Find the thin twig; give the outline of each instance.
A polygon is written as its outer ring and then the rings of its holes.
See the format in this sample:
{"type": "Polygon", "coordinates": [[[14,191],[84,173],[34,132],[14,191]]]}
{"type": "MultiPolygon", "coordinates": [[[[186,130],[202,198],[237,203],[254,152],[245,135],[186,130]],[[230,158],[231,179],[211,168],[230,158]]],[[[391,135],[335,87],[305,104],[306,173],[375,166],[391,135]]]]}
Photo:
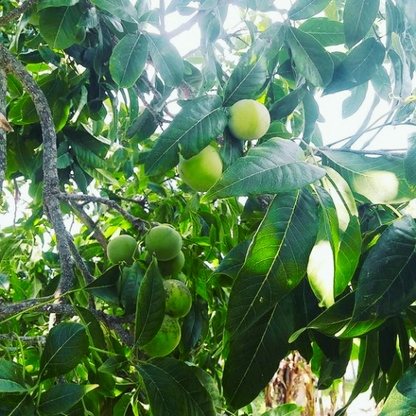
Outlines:
{"type": "Polygon", "coordinates": [[[37,343],[43,344],[47,341],[45,336],[18,336],[18,335],[14,333],[10,333],[8,334],[0,334],[0,342],[3,341],[13,341],[18,340],[25,343],[30,344],[39,344],[37,343]]]}
{"type": "Polygon", "coordinates": [[[207,13],[204,11],[199,11],[186,22],[180,26],[170,32],[167,33],[166,36],[169,40],[177,36],[186,31],[190,30],[195,24],[199,22],[199,20],[207,13]]]}
{"type": "Polygon", "coordinates": [[[319,151],[323,151],[323,152],[327,150],[334,152],[341,152],[357,154],[364,155],[375,155],[391,157],[395,156],[398,157],[404,157],[407,151],[407,149],[397,149],[391,150],[387,149],[377,150],[361,150],[342,148],[333,149],[325,146],[326,147],[321,147],[317,150],[319,151]]]}
{"type": "Polygon", "coordinates": [[[4,26],[5,25],[13,20],[17,19],[18,17],[24,13],[31,7],[35,4],[39,2],[41,0],[28,0],[21,5],[22,6],[17,7],[5,15],[0,17],[0,26],[4,26]]]}

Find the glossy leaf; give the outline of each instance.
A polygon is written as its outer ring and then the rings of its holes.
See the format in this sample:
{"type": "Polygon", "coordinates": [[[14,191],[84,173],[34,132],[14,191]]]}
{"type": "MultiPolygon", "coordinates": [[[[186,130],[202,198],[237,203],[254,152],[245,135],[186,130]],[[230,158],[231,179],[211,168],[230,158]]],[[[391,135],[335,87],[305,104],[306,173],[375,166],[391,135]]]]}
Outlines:
{"type": "Polygon", "coordinates": [[[50,48],[57,49],[64,49],[69,47],[74,44],[80,43],[84,40],[86,32],[84,27],[78,25],[85,8],[79,3],[73,6],[68,6],[48,8],[45,9],[40,12],[39,29],[42,36],[49,44],[50,48]]]}
{"type": "Polygon", "coordinates": [[[337,260],[339,242],[338,219],[335,205],[329,193],[322,188],[317,187],[316,190],[320,207],[319,222],[319,229],[315,244],[310,254],[307,270],[308,278],[315,295],[320,299],[322,305],[329,307],[334,303],[335,267],[337,260]]]}
{"type": "Polygon", "coordinates": [[[224,274],[233,278],[237,276],[241,268],[244,264],[246,256],[252,240],[248,239],[237,245],[230,250],[218,266],[215,271],[216,274],[224,274]]]}
{"type": "Polygon", "coordinates": [[[120,276],[120,271],[119,266],[114,266],[109,269],[105,271],[102,275],[98,277],[84,288],[95,296],[106,301],[111,303],[118,304],[119,301],[118,284],[120,276]]]}
{"type": "Polygon", "coordinates": [[[206,95],[195,99],[187,101],[166,130],[159,137],[155,145],[152,149],[147,157],[145,164],[147,175],[157,175],[165,172],[179,163],[179,145],[182,154],[185,158],[189,158],[200,152],[204,148],[220,134],[225,128],[227,121],[226,115],[221,107],[222,101],[220,97],[215,95],[206,95]]]}
{"type": "Polygon", "coordinates": [[[83,325],[76,323],[62,323],[51,329],[47,337],[44,349],[41,356],[40,364],[41,380],[65,374],[77,366],[87,353],[88,349],[89,343],[85,328],[83,325]]]}
{"type": "Polygon", "coordinates": [[[277,138],[272,138],[266,142],[251,149],[244,158],[238,159],[230,168],[225,171],[219,180],[207,193],[203,199],[208,200],[236,196],[259,195],[267,193],[274,194],[302,188],[308,184],[324,176],[325,172],[319,167],[303,162],[302,152],[296,144],[288,140],[277,138]]]}
{"type": "Polygon", "coordinates": [[[317,14],[323,10],[327,7],[331,0],[296,0],[294,4],[291,7],[288,12],[288,17],[292,20],[298,20],[307,19],[317,14]]]}
{"type": "Polygon", "coordinates": [[[96,385],[88,385],[66,384],[60,384],[53,386],[48,390],[42,393],[38,408],[44,415],[56,415],[67,411],[79,401],[85,394],[100,386],[96,385]]]}
{"type": "Polygon", "coordinates": [[[244,263],[235,281],[230,294],[226,327],[231,335],[243,333],[269,311],[285,296],[297,286],[305,274],[310,252],[314,244],[318,230],[317,218],[318,214],[317,204],[309,190],[305,189],[280,194],[275,197],[264,217],[262,222],[254,235],[244,263]]]}
{"type": "Polygon", "coordinates": [[[358,280],[356,294],[356,301],[353,318],[354,323],[368,320],[375,316],[381,319],[400,314],[401,311],[412,304],[416,298],[416,255],[415,251],[416,227],[413,218],[407,216],[396,221],[385,230],[376,244],[369,253],[362,266],[358,280]]]}
{"type": "Polygon", "coordinates": [[[38,12],[46,8],[51,7],[71,6],[75,5],[75,4],[79,3],[80,0],[43,0],[37,7],[38,12]]]}
{"type": "Polygon", "coordinates": [[[147,61],[148,47],[147,39],[143,34],[139,33],[138,35],[129,34],[122,38],[119,43],[115,47],[111,56],[109,66],[111,75],[116,83],[121,87],[125,87],[127,88],[133,85],[141,75],[147,61]]]}
{"type": "Polygon", "coordinates": [[[216,414],[210,395],[207,391],[201,384],[194,372],[184,362],[171,358],[154,358],[141,365],[138,369],[142,378],[147,391],[152,410],[153,416],[172,416],[176,415],[187,416],[215,416],[216,414]]]}
{"type": "Polygon", "coordinates": [[[341,174],[360,201],[369,201],[373,203],[396,203],[408,201],[416,196],[415,192],[410,188],[405,179],[403,159],[398,157],[373,157],[351,153],[347,151],[325,150],[323,161],[324,164],[331,167],[341,174]]]}
{"type": "Polygon", "coordinates": [[[176,48],[165,38],[159,35],[151,33],[146,33],[149,48],[149,52],[154,65],[166,85],[173,87],[177,86],[182,82],[184,68],[182,59],[176,48]]]}
{"type": "Polygon", "coordinates": [[[276,371],[281,360],[285,357],[289,350],[288,339],[294,331],[294,304],[292,296],[288,295],[271,310],[243,333],[230,342],[229,353],[224,367],[223,382],[224,395],[229,405],[238,409],[250,403],[266,386],[276,371]]]}
{"type": "Polygon", "coordinates": [[[140,267],[138,263],[133,263],[132,267],[123,267],[122,278],[120,289],[120,301],[124,309],[126,314],[131,314],[135,313],[138,294],[139,288],[144,276],[144,270],[140,267]]]}
{"type": "Polygon", "coordinates": [[[291,27],[287,34],[287,41],[291,50],[293,60],[296,66],[297,71],[303,76],[312,84],[317,87],[325,87],[330,83],[333,75],[334,67],[333,61],[330,55],[314,37],[298,29],[291,27]]]}
{"type": "Polygon", "coordinates": [[[317,17],[315,18],[311,18],[307,20],[299,26],[299,29],[308,34],[312,36],[324,47],[329,46],[343,44],[345,39],[344,36],[344,28],[341,22],[324,17],[317,17]]]}
{"type": "Polygon", "coordinates": [[[11,361],[7,361],[3,359],[0,359],[0,394],[5,393],[22,393],[28,391],[24,378],[23,373],[23,367],[11,361]]]}
{"type": "Polygon", "coordinates": [[[160,328],[164,317],[165,307],[165,290],[163,284],[163,279],[157,265],[157,261],[154,257],[148,268],[140,285],[139,291],[137,299],[134,341],[139,345],[145,345],[154,337],[160,328]]]}
{"type": "Polygon", "coordinates": [[[136,10],[129,0],[92,0],[93,4],[115,16],[127,22],[131,22],[132,23],[137,22],[137,12],[136,10]]]}
{"type": "Polygon", "coordinates": [[[247,53],[243,55],[238,64],[232,73],[226,85],[224,93],[224,106],[230,106],[240,100],[249,98],[253,99],[258,98],[261,93],[267,78],[267,63],[266,56],[268,43],[263,40],[259,40],[249,49],[247,53]]]}
{"type": "Polygon", "coordinates": [[[412,365],[398,382],[388,397],[379,414],[379,416],[395,415],[399,416],[413,416],[416,412],[416,365],[412,365]]]}
{"type": "Polygon", "coordinates": [[[379,10],[380,0],[346,0],[344,12],[344,26],[346,43],[349,48],[353,47],[358,42],[363,39],[373,24],[379,10]]]}

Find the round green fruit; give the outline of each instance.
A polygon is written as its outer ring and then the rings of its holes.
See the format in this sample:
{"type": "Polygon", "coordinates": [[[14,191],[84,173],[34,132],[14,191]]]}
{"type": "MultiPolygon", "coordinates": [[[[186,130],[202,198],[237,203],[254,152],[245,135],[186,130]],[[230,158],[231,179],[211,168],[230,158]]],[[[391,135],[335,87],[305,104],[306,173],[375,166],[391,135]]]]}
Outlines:
{"type": "Polygon", "coordinates": [[[230,111],[230,117],[228,122],[228,126],[232,134],[237,138],[243,140],[253,140],[261,138],[268,131],[270,124],[270,115],[268,109],[262,104],[255,100],[249,99],[243,99],[232,105],[230,111]]]}
{"type": "Polygon", "coordinates": [[[146,248],[148,252],[156,256],[157,260],[166,261],[170,260],[177,256],[181,250],[182,246],[182,239],[180,234],[176,230],[171,227],[167,225],[161,225],[153,228],[146,234],[145,241],[146,248]]]}
{"type": "Polygon", "coordinates": [[[181,271],[185,263],[185,259],[184,255],[182,251],[180,251],[179,254],[172,259],[167,261],[158,261],[158,266],[159,270],[162,275],[163,276],[167,276],[175,274],[181,271]]]}
{"type": "Polygon", "coordinates": [[[181,157],[178,166],[178,171],[181,178],[185,184],[186,184],[196,191],[206,191],[214,185],[221,176],[223,168],[223,162],[217,150],[213,147],[209,145],[196,155],[188,159],[181,157]]]}
{"type": "Polygon", "coordinates": [[[183,317],[187,315],[191,309],[192,303],[192,296],[188,288],[185,284],[178,280],[171,279],[164,281],[165,293],[166,293],[165,302],[165,312],[177,318],[183,317]]]}
{"type": "Polygon", "coordinates": [[[137,242],[132,236],[128,235],[121,235],[114,238],[108,243],[107,250],[107,255],[109,259],[112,263],[116,264],[124,262],[130,265],[133,263],[133,255],[137,247],[137,242]]]}
{"type": "Polygon", "coordinates": [[[153,339],[141,348],[152,357],[163,357],[169,354],[176,348],[180,341],[181,337],[181,328],[179,323],[177,319],[169,315],[165,315],[161,326],[159,330],[153,339]]]}

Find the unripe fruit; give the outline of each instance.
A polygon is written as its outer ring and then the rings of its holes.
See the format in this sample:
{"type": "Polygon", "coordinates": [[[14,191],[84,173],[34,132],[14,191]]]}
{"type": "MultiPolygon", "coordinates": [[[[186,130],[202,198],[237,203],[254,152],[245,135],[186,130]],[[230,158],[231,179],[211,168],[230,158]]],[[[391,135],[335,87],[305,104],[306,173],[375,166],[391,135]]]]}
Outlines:
{"type": "Polygon", "coordinates": [[[157,260],[167,261],[172,259],[178,255],[181,250],[182,246],[182,239],[180,234],[176,230],[169,226],[165,225],[161,225],[153,228],[148,232],[145,238],[145,242],[146,248],[150,254],[155,254],[157,260]]]}
{"type": "Polygon", "coordinates": [[[202,191],[204,192],[211,188],[220,177],[222,173],[223,167],[222,160],[217,150],[213,147],[209,145],[196,155],[188,159],[181,157],[178,166],[178,171],[180,176],[184,183],[185,183],[193,189],[197,191],[202,191]]]}
{"type": "Polygon", "coordinates": [[[128,235],[121,235],[114,238],[108,243],[107,250],[107,255],[109,259],[112,263],[116,264],[124,262],[130,265],[133,263],[133,255],[137,247],[137,242],[132,236],[128,235]]]}
{"type": "Polygon", "coordinates": [[[192,296],[188,288],[185,284],[178,280],[171,279],[164,281],[165,293],[166,293],[165,300],[165,312],[177,318],[186,316],[189,312],[192,306],[192,296]]]}
{"type": "Polygon", "coordinates": [[[268,109],[262,104],[255,100],[249,99],[243,99],[232,105],[230,109],[230,117],[228,122],[228,126],[232,134],[237,138],[243,140],[253,140],[261,138],[268,131],[270,124],[270,115],[268,109]]]}
{"type": "Polygon", "coordinates": [[[159,270],[162,275],[163,276],[167,276],[175,274],[181,271],[185,263],[185,259],[184,255],[182,251],[180,251],[179,254],[172,259],[167,261],[158,261],[158,266],[159,270]]]}
{"type": "Polygon", "coordinates": [[[159,330],[153,339],[141,348],[148,354],[153,357],[163,357],[169,354],[176,348],[180,341],[181,337],[181,328],[179,323],[177,319],[168,315],[165,315],[161,326],[159,330]]]}

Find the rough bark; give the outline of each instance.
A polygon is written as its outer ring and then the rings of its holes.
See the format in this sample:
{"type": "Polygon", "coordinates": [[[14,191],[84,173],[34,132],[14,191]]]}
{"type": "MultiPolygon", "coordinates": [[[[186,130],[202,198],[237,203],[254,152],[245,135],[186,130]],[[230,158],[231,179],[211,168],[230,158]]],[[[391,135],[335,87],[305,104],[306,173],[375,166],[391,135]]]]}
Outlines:
{"type": "Polygon", "coordinates": [[[0,26],[3,26],[14,20],[16,20],[19,16],[27,11],[31,7],[35,4],[39,2],[39,0],[28,0],[21,5],[22,6],[17,7],[5,15],[0,17],[0,26]]]}
{"type": "MultiPolygon", "coordinates": [[[[7,161],[6,152],[6,136],[0,128],[0,204],[1,206],[2,199],[3,185],[5,174],[7,161]]],[[[7,83],[6,74],[3,68],[0,66],[0,113],[6,116],[6,91],[7,83]]]]}

